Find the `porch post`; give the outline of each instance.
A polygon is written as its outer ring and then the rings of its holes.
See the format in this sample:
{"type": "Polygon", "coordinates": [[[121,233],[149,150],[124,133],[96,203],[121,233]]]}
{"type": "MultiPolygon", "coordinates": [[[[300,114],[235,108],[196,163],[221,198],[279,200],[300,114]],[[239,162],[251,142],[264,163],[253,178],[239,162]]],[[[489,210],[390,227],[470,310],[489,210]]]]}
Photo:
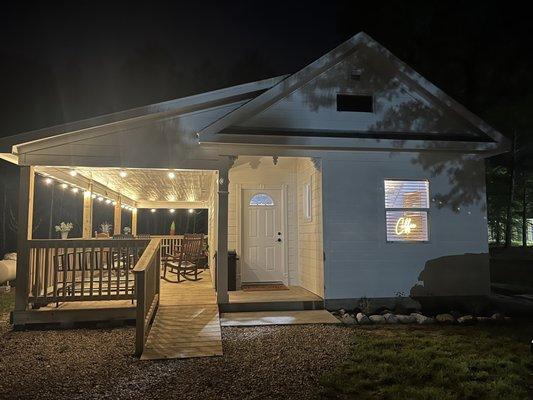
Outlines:
{"type": "Polygon", "coordinates": [[[114,207],[114,223],[113,230],[115,235],[120,234],[121,234],[121,209],[122,211],[121,204],[121,198],[119,197],[114,207]]]}
{"type": "Polygon", "coordinates": [[[138,211],[135,207],[132,211],[131,222],[132,226],[131,227],[131,234],[134,236],[138,235],[137,234],[137,215],[138,211]]]}
{"type": "Polygon", "coordinates": [[[228,210],[229,168],[219,169],[218,186],[218,202],[217,225],[217,239],[218,243],[217,248],[216,276],[217,290],[217,302],[221,304],[229,302],[228,289],[228,210]]]}
{"type": "Polygon", "coordinates": [[[30,258],[29,245],[28,241],[32,239],[33,219],[34,180],[34,166],[21,166],[20,172],[18,220],[17,243],[17,273],[16,286],[15,311],[22,311],[26,310],[28,302],[28,285],[30,258]]]}
{"type": "Polygon", "coordinates": [[[92,218],[93,210],[92,187],[92,182],[89,186],[88,190],[85,191],[83,197],[83,218],[82,239],[88,239],[92,238],[92,218]]]}

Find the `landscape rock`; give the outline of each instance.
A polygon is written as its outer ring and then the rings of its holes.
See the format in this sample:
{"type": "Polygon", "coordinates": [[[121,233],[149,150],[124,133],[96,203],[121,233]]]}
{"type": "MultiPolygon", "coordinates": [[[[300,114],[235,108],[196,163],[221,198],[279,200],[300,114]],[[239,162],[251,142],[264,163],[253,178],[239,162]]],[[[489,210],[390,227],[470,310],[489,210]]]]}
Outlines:
{"type": "Polygon", "coordinates": [[[497,322],[503,322],[505,319],[503,314],[499,313],[495,313],[490,317],[492,321],[497,322]]]}
{"type": "Polygon", "coordinates": [[[471,315],[466,315],[457,319],[457,321],[459,324],[466,325],[474,324],[476,321],[475,317],[474,317],[471,315]]]}
{"type": "Polygon", "coordinates": [[[364,314],[360,312],[358,314],[357,312],[356,318],[357,322],[361,325],[367,325],[371,323],[370,319],[364,314]]]}
{"type": "Polygon", "coordinates": [[[391,313],[387,313],[389,314],[384,314],[383,316],[387,324],[395,324],[399,323],[399,321],[396,315],[391,313]]]}
{"type": "Polygon", "coordinates": [[[446,313],[444,314],[438,314],[435,318],[437,322],[442,323],[446,323],[450,324],[455,322],[455,319],[453,315],[446,313]]]}
{"type": "Polygon", "coordinates": [[[434,318],[427,317],[421,314],[417,313],[412,313],[411,316],[415,318],[417,323],[423,325],[432,324],[436,321],[435,320],[434,318]]]}
{"type": "Polygon", "coordinates": [[[369,316],[370,321],[375,324],[384,324],[386,323],[385,319],[383,315],[373,315],[369,316]]]}
{"type": "Polygon", "coordinates": [[[348,325],[352,325],[357,324],[357,322],[355,318],[349,314],[347,313],[345,313],[345,314],[341,316],[341,321],[346,324],[348,325]]]}
{"type": "Polygon", "coordinates": [[[409,324],[416,323],[417,321],[415,317],[410,315],[405,315],[399,314],[401,315],[396,315],[397,320],[402,324],[409,324]]]}

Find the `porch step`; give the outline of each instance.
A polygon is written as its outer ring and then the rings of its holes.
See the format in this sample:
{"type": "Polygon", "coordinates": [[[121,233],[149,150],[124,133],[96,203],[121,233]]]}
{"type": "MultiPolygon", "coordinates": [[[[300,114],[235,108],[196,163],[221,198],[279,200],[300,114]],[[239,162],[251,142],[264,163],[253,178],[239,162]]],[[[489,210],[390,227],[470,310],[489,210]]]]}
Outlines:
{"type": "Polygon", "coordinates": [[[242,302],[232,302],[224,304],[219,304],[220,312],[226,313],[231,312],[243,312],[276,311],[293,311],[316,310],[324,310],[324,300],[303,300],[299,301],[295,300],[288,300],[286,301],[276,301],[242,302]]]}
{"type": "Polygon", "coordinates": [[[308,310],[306,311],[277,311],[253,312],[223,313],[220,318],[220,322],[222,327],[233,326],[252,326],[275,325],[287,325],[310,324],[340,324],[341,322],[326,310],[308,310]]]}

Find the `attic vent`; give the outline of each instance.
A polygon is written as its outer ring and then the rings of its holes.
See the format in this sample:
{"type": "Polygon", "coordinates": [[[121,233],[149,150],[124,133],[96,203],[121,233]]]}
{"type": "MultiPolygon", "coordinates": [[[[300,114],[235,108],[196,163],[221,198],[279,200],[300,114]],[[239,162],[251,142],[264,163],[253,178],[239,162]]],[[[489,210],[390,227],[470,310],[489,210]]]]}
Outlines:
{"type": "Polygon", "coordinates": [[[364,112],[373,113],[373,96],[363,95],[357,95],[337,94],[337,111],[354,112],[364,112]]]}
{"type": "Polygon", "coordinates": [[[354,80],[359,81],[361,78],[362,73],[363,73],[362,69],[356,68],[357,69],[352,69],[350,76],[351,80],[354,80]]]}

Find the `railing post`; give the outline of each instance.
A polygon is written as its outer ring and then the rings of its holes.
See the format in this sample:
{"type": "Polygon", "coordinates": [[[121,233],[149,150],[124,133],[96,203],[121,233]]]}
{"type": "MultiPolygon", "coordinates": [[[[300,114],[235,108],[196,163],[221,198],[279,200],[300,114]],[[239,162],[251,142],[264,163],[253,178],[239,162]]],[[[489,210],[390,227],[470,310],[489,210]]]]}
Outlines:
{"type": "Polygon", "coordinates": [[[144,322],[146,305],[145,277],[145,271],[135,273],[136,306],[136,328],[135,351],[135,355],[139,357],[142,353],[144,345],[145,331],[145,326],[144,322]]]}
{"type": "Polygon", "coordinates": [[[20,169],[20,175],[18,221],[17,244],[17,267],[16,286],[15,311],[22,311],[27,310],[28,302],[30,256],[29,245],[28,241],[32,239],[33,219],[34,176],[34,166],[22,166],[20,169]]]}

